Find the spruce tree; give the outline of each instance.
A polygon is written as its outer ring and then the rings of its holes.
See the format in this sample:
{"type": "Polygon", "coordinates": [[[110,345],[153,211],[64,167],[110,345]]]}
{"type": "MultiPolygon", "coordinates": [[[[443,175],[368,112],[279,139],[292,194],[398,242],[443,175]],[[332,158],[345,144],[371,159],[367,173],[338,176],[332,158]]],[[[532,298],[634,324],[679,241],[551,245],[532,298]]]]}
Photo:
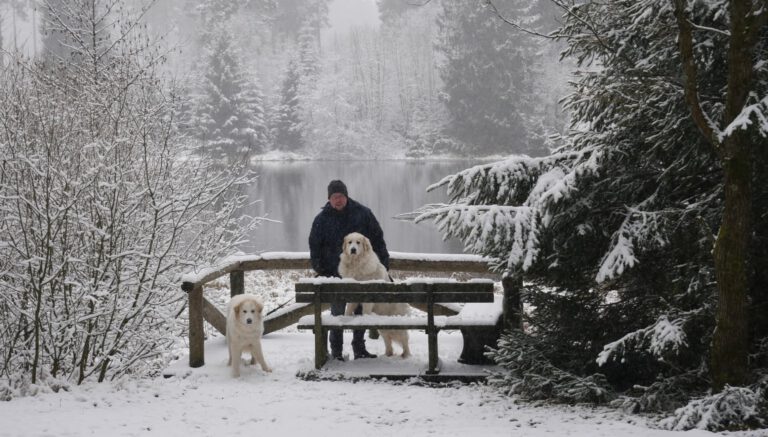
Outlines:
{"type": "Polygon", "coordinates": [[[275,137],[276,148],[288,151],[295,151],[303,148],[304,144],[302,136],[302,126],[299,103],[299,86],[300,82],[299,65],[295,60],[291,60],[288,65],[285,78],[283,82],[280,94],[280,103],[277,109],[277,116],[275,132],[275,137]]]}
{"type": "MultiPolygon", "coordinates": [[[[490,257],[499,271],[522,272],[532,282],[525,296],[533,308],[528,321],[545,357],[558,367],[581,376],[601,371],[617,390],[629,390],[634,409],[669,410],[684,404],[689,397],[705,393],[713,380],[708,372],[717,305],[716,266],[711,253],[724,210],[723,164],[692,118],[685,90],[680,85],[682,59],[678,41],[678,26],[672,1],[659,0],[588,3],[567,9],[557,36],[569,44],[565,54],[578,62],[581,69],[573,94],[566,100],[574,119],[560,149],[543,158],[512,157],[505,161],[477,166],[448,177],[430,188],[447,187],[451,203],[424,208],[417,220],[435,219],[444,235],[462,238],[467,250],[490,257]]],[[[702,34],[693,52],[698,71],[698,96],[717,123],[723,118],[728,71],[728,3],[700,3],[686,11],[688,21],[701,29],[716,29],[702,34]]],[[[753,196],[752,215],[765,218],[768,205],[764,181],[766,164],[765,144],[768,83],[768,67],[761,56],[768,41],[765,25],[753,27],[758,43],[750,61],[755,74],[749,86],[753,98],[743,109],[740,130],[751,146],[750,156],[755,167],[749,176],[760,195],[753,196]]],[[[764,323],[751,329],[752,375],[766,374],[768,332],[764,323]]],[[[767,262],[762,244],[767,237],[765,225],[753,228],[749,265],[764,268],[767,262]]],[[[757,273],[748,292],[754,302],[767,302],[758,284],[765,284],[765,273],[757,273]]],[[[499,349],[501,356],[515,354],[514,340],[499,349]]]]}
{"type": "Polygon", "coordinates": [[[233,42],[233,37],[224,26],[219,26],[212,32],[210,42],[206,49],[204,72],[199,93],[196,97],[195,121],[192,126],[203,143],[202,150],[218,159],[237,160],[265,150],[268,138],[263,106],[263,99],[255,79],[244,72],[242,58],[233,42]]]}
{"type": "MultiPolygon", "coordinates": [[[[536,103],[533,93],[533,86],[537,60],[537,42],[507,26],[480,2],[472,0],[442,2],[443,10],[438,19],[440,34],[436,47],[445,60],[440,72],[444,85],[445,104],[451,118],[446,125],[446,133],[463,142],[475,154],[524,153],[540,156],[544,151],[542,142],[533,127],[536,123],[532,119],[536,113],[536,103]]],[[[512,14],[525,14],[521,2],[514,1],[505,10],[512,14]]]]}

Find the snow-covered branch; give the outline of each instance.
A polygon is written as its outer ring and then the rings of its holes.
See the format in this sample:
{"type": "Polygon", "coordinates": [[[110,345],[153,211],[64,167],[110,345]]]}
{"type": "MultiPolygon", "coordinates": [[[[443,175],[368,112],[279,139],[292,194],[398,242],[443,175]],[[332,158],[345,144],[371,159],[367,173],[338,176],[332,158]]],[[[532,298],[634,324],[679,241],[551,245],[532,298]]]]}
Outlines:
{"type": "Polygon", "coordinates": [[[748,104],[743,108],[741,112],[719,135],[719,140],[722,142],[736,130],[747,130],[753,123],[757,129],[759,134],[764,138],[768,136],[768,95],[759,100],[755,94],[751,92],[749,100],[756,103],[748,104]]]}
{"type": "Polygon", "coordinates": [[[677,354],[682,348],[687,346],[688,340],[683,328],[688,318],[683,317],[671,320],[664,314],[653,325],[627,334],[620,339],[605,345],[602,351],[596,359],[598,365],[603,366],[610,360],[621,360],[627,352],[647,353],[661,361],[671,354],[677,354]]]}

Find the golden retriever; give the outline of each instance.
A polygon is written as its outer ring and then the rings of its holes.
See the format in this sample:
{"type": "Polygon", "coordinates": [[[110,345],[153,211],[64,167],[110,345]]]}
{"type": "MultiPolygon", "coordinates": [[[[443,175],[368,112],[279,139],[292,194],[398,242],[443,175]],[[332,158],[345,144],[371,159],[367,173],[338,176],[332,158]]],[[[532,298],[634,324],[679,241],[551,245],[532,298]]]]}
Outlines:
{"type": "Polygon", "coordinates": [[[271,368],[266,363],[262,352],[261,339],[264,330],[262,313],[264,305],[258,296],[247,294],[233,296],[228,306],[226,333],[229,355],[228,363],[232,368],[232,377],[240,377],[240,368],[241,356],[244,351],[249,351],[251,355],[250,365],[258,362],[264,372],[271,372],[271,368]]]}
{"type": "MultiPolygon", "coordinates": [[[[381,263],[377,255],[373,250],[369,239],[360,233],[349,233],[344,239],[338,271],[342,278],[351,278],[359,281],[376,280],[390,280],[387,270],[381,263]]],[[[386,356],[392,356],[394,352],[392,347],[393,341],[401,345],[403,351],[401,356],[406,359],[410,354],[407,330],[381,330],[380,333],[384,341],[386,356]]],[[[405,303],[362,303],[363,314],[394,315],[409,315],[409,306],[405,303]]],[[[353,315],[359,303],[347,303],[345,310],[345,315],[353,315]]]]}

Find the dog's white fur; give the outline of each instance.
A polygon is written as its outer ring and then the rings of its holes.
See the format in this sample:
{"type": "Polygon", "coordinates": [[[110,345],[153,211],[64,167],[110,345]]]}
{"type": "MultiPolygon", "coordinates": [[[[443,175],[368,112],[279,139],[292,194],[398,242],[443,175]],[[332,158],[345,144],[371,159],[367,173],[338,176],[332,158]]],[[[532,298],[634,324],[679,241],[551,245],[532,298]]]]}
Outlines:
{"type": "Polygon", "coordinates": [[[259,363],[264,372],[271,372],[271,368],[266,363],[262,352],[261,339],[264,330],[262,313],[264,305],[258,296],[247,294],[241,294],[233,297],[230,301],[228,307],[226,331],[226,335],[229,353],[228,365],[232,365],[232,377],[240,377],[240,368],[241,356],[244,351],[250,351],[251,357],[250,364],[259,363]]]}
{"type": "MultiPolygon", "coordinates": [[[[345,236],[338,271],[342,278],[351,278],[359,281],[374,280],[390,280],[386,269],[381,263],[377,255],[373,250],[369,239],[359,233],[352,233],[345,236]]],[[[385,352],[386,356],[392,356],[394,352],[392,347],[393,341],[401,345],[403,351],[401,356],[406,359],[410,354],[407,330],[379,330],[385,345],[385,352]]],[[[374,313],[380,315],[408,315],[409,309],[407,303],[362,303],[363,314],[374,313]]],[[[359,303],[347,303],[345,310],[345,315],[353,315],[359,303]]]]}

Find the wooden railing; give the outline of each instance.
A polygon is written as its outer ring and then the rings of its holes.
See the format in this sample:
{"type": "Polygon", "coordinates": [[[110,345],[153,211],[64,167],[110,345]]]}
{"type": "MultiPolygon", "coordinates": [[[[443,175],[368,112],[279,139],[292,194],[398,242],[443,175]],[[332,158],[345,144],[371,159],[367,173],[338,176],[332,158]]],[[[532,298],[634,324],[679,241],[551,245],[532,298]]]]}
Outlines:
{"type": "MultiPolygon", "coordinates": [[[[229,274],[231,296],[244,293],[244,272],[256,270],[312,270],[308,252],[271,252],[255,256],[243,256],[230,258],[216,266],[204,268],[197,272],[185,274],[182,278],[181,289],[188,293],[190,367],[199,367],[204,365],[204,321],[206,321],[221,333],[225,334],[226,316],[204,296],[204,288],[208,283],[229,274]]],[[[466,273],[482,275],[494,275],[489,270],[488,264],[482,257],[469,255],[435,254],[427,255],[397,252],[390,252],[390,270],[394,273],[399,271],[433,273],[466,273]]],[[[519,328],[522,322],[520,292],[523,283],[519,277],[505,276],[500,279],[504,290],[503,309],[505,326],[509,328],[519,328]]],[[[274,317],[265,317],[265,334],[296,323],[301,316],[312,313],[312,306],[308,304],[296,304],[288,311],[282,311],[274,317]]],[[[450,309],[445,308],[446,314],[450,314],[450,309]]]]}

